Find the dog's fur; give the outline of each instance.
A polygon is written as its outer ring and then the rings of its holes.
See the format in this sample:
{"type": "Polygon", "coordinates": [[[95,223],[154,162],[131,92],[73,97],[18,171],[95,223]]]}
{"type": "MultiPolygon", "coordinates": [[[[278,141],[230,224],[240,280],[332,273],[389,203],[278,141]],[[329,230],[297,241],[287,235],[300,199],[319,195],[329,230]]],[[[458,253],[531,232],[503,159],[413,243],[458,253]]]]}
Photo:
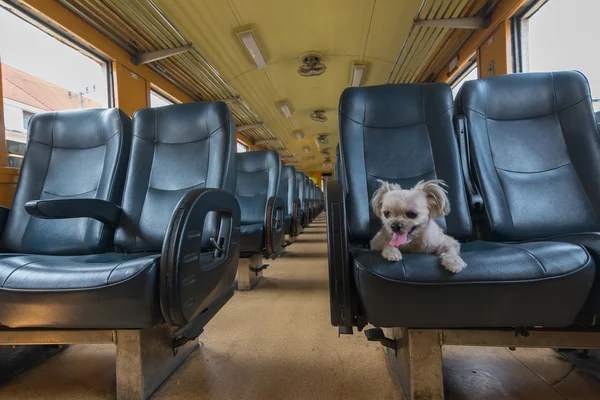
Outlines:
{"type": "Polygon", "coordinates": [[[409,253],[422,253],[437,254],[442,265],[450,272],[457,273],[465,268],[466,264],[460,256],[460,242],[445,234],[433,218],[447,215],[451,211],[446,191],[442,186],[446,186],[442,180],[419,181],[411,190],[403,190],[399,185],[377,180],[381,185],[374,194],[371,200],[371,205],[375,215],[381,219],[382,228],[370,242],[372,249],[382,252],[383,257],[390,261],[398,261],[402,259],[402,252],[409,253]],[[398,248],[389,244],[393,236],[392,224],[400,224],[401,232],[408,232],[407,242],[398,248]]]}

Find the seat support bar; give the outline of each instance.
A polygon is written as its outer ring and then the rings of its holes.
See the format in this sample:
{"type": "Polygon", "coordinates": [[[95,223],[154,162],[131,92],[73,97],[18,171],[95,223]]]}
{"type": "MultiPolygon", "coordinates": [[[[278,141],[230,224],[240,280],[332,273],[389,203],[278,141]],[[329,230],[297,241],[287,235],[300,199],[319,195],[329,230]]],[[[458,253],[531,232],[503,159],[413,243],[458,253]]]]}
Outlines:
{"type": "Polygon", "coordinates": [[[96,344],[111,343],[116,345],[117,400],[145,400],[156,390],[199,345],[198,340],[191,341],[174,349],[170,335],[175,328],[165,325],[157,325],[151,328],[126,330],[82,330],[26,329],[0,329],[0,345],[96,344]]]}
{"type": "Polygon", "coordinates": [[[38,330],[30,329],[14,330],[9,329],[5,330],[0,330],[0,345],[46,345],[69,344],[93,344],[116,343],[116,331],[112,330],[65,330],[43,329],[38,330]]]}
{"type": "Polygon", "coordinates": [[[540,329],[535,329],[524,331],[517,331],[509,329],[501,330],[439,329],[424,329],[384,328],[385,336],[396,341],[396,350],[388,350],[391,355],[393,369],[400,384],[408,400],[444,400],[442,365],[442,345],[448,345],[541,348],[561,348],[600,349],[600,331],[567,331],[540,329]]]}
{"type": "Polygon", "coordinates": [[[263,265],[263,260],[262,255],[256,254],[248,258],[240,258],[238,264],[237,280],[238,290],[243,291],[250,290],[256,286],[263,276],[263,270],[261,269],[263,265]]]}
{"type": "Polygon", "coordinates": [[[443,344],[448,345],[478,346],[507,347],[548,348],[566,348],[589,349],[600,348],[600,331],[596,332],[592,331],[585,332],[571,331],[557,331],[536,329],[526,331],[525,336],[521,334],[517,335],[515,330],[472,330],[450,329],[441,331],[443,344]]]}

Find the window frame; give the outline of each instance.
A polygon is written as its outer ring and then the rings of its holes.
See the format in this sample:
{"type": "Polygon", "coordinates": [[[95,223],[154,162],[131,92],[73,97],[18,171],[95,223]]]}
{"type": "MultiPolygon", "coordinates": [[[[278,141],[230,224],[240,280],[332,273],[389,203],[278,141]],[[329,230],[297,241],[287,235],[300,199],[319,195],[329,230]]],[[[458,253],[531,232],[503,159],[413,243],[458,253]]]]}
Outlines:
{"type": "Polygon", "coordinates": [[[476,57],[472,57],[466,65],[462,68],[453,74],[451,78],[448,82],[448,84],[452,89],[468,76],[474,69],[478,67],[478,65],[476,57]]]}
{"type": "MultiPolygon", "coordinates": [[[[457,85],[461,82],[472,72],[479,67],[478,62],[477,56],[473,55],[465,65],[460,69],[455,72],[450,78],[448,82],[452,92],[453,98],[455,97],[454,90],[457,85]]],[[[477,75],[476,79],[479,79],[479,71],[477,75]]]]}
{"type": "Polygon", "coordinates": [[[529,71],[529,59],[528,55],[529,47],[528,37],[529,27],[528,23],[530,18],[534,16],[542,7],[551,0],[528,0],[523,6],[511,19],[510,23],[511,35],[511,42],[513,54],[512,61],[512,65],[514,73],[521,73],[529,71]]]}
{"type": "Polygon", "coordinates": [[[115,97],[114,78],[112,70],[113,59],[99,52],[79,38],[69,33],[57,25],[52,23],[49,19],[44,17],[22,5],[9,3],[5,0],[0,0],[0,8],[4,9],[19,18],[39,29],[53,38],[77,51],[101,65],[104,66],[107,86],[107,108],[115,107],[115,97]]]}

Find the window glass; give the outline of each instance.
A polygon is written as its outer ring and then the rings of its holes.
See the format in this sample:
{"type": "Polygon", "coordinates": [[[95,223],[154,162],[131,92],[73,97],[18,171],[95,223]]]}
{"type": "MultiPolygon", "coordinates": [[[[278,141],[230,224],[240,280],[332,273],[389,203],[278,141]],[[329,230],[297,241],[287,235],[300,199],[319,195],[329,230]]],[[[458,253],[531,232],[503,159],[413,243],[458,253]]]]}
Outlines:
{"type": "Polygon", "coordinates": [[[239,153],[243,152],[247,152],[248,150],[248,146],[244,145],[242,142],[238,141],[237,142],[237,152],[239,153]]]}
{"type": "Polygon", "coordinates": [[[583,73],[588,78],[591,88],[595,111],[600,111],[600,59],[596,50],[598,46],[597,22],[600,15],[600,0],[549,0],[532,15],[521,20],[522,62],[524,71],[538,72],[543,71],[577,70],[583,73]]]}
{"type": "Polygon", "coordinates": [[[469,67],[473,69],[459,77],[452,85],[452,93],[454,98],[455,98],[458,92],[464,83],[464,82],[472,80],[476,80],[478,77],[478,71],[477,66],[473,67],[469,67]]]}
{"type": "Polygon", "coordinates": [[[153,90],[150,93],[150,107],[154,108],[156,107],[160,107],[174,104],[175,103],[166,97],[153,90]]]}
{"type": "Polygon", "coordinates": [[[32,115],[42,112],[104,107],[109,107],[109,82],[106,62],[96,58],[71,44],[67,44],[66,38],[59,40],[0,6],[0,61],[2,65],[3,110],[7,144],[9,151],[9,165],[19,167],[21,162],[27,135],[27,129],[32,115]]]}

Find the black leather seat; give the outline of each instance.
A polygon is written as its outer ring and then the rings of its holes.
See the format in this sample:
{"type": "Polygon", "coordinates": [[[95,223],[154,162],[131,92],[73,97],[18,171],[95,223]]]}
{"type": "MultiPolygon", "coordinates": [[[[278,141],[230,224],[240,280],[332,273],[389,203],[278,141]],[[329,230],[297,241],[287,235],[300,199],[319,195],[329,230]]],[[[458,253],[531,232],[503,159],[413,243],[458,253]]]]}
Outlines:
{"type": "Polygon", "coordinates": [[[110,329],[151,327],[161,321],[180,328],[183,337],[196,337],[210,317],[231,297],[237,265],[240,211],[234,196],[233,159],[235,148],[235,126],[226,104],[205,102],[139,110],[133,117],[133,141],[128,118],[118,111],[90,111],[37,116],[31,122],[30,139],[14,204],[4,231],[3,242],[6,251],[37,254],[5,254],[0,257],[0,324],[13,328],[29,327],[110,329]],[[111,213],[102,213],[105,202],[95,203],[75,202],[71,199],[107,199],[109,204],[120,204],[122,194],[123,202],[116,219],[110,220],[111,213]],[[113,227],[117,225],[114,243],[120,253],[85,254],[112,250],[113,227]],[[26,201],[42,198],[26,207],[32,218],[21,212],[26,201]],[[223,251],[203,245],[210,237],[223,251]],[[131,145],[131,153],[124,192],[125,168],[131,145]],[[60,202],[43,200],[68,198],[61,209],[60,202]],[[87,215],[102,221],[86,218],[68,219],[87,215]]]}
{"type": "Polygon", "coordinates": [[[463,244],[462,255],[469,266],[457,275],[445,271],[435,255],[407,255],[399,262],[389,262],[377,252],[363,248],[379,229],[379,219],[372,214],[368,203],[377,186],[376,179],[382,179],[409,188],[421,180],[442,179],[447,183],[452,212],[437,222],[453,237],[466,242],[472,237],[472,225],[460,167],[459,154],[452,123],[453,109],[451,89],[445,84],[407,84],[345,89],[340,102],[341,160],[353,160],[344,164],[346,187],[342,188],[339,181],[329,181],[327,197],[330,274],[333,324],[342,327],[363,326],[368,322],[380,327],[464,327],[567,326],[573,322],[586,299],[595,270],[594,262],[583,247],[564,243],[540,242],[524,244],[508,244],[477,241],[463,244]],[[555,295],[564,291],[568,296],[555,295]]]}
{"type": "Polygon", "coordinates": [[[298,192],[297,196],[300,203],[300,217],[301,224],[304,229],[308,224],[307,220],[306,207],[306,202],[305,204],[306,199],[305,176],[302,172],[296,171],[296,184],[298,192]]]}
{"type": "Polygon", "coordinates": [[[240,253],[241,257],[248,257],[261,254],[268,258],[275,258],[280,252],[285,239],[284,226],[284,212],[285,204],[283,200],[277,196],[280,181],[281,167],[279,154],[274,150],[239,153],[236,155],[237,185],[236,195],[242,211],[240,253]]]}
{"type": "Polygon", "coordinates": [[[284,233],[288,235],[294,236],[298,235],[297,224],[296,182],[296,169],[292,166],[282,166],[281,172],[281,176],[278,191],[278,196],[285,202],[284,217],[284,233]]]}
{"type": "MultiPolygon", "coordinates": [[[[585,77],[576,71],[549,73],[531,73],[502,76],[466,83],[457,96],[457,112],[466,116],[470,155],[475,186],[479,187],[485,208],[477,217],[482,226],[481,235],[499,240],[532,240],[551,237],[552,241],[567,242],[585,246],[600,266],[600,223],[600,139],[593,111],[589,86],[585,77]]],[[[585,321],[592,324],[600,313],[600,274],[597,273],[593,290],[584,308],[585,321]]],[[[574,296],[575,292],[585,292],[588,284],[576,289],[560,288],[556,290],[557,296],[564,299],[574,296]]]]}

